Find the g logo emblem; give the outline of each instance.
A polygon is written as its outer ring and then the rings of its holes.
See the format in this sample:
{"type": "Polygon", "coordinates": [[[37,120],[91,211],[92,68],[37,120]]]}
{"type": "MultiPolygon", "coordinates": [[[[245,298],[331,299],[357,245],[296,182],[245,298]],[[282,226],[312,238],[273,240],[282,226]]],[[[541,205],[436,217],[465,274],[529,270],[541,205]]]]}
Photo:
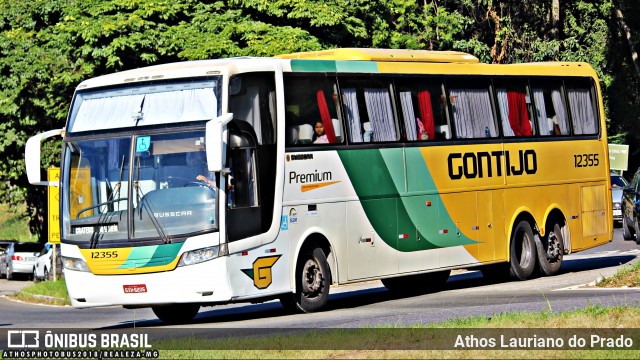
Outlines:
{"type": "Polygon", "coordinates": [[[253,263],[253,269],[241,269],[248,277],[252,278],[254,282],[254,286],[259,289],[264,289],[270,286],[272,282],[272,267],[282,255],[273,256],[257,258],[253,263]]]}

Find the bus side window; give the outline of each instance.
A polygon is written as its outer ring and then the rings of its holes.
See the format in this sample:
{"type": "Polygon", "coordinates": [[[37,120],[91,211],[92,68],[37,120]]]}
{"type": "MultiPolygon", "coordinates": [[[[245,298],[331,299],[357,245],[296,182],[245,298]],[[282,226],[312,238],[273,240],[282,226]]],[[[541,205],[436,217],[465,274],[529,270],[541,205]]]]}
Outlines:
{"type": "Polygon", "coordinates": [[[483,81],[472,87],[467,85],[455,84],[449,88],[449,101],[452,111],[456,135],[457,138],[492,138],[498,135],[492,107],[488,84],[483,81]]]}
{"type": "Polygon", "coordinates": [[[403,118],[404,132],[402,135],[403,140],[410,141],[433,140],[442,140],[450,138],[450,133],[449,126],[446,120],[445,103],[441,85],[442,79],[418,78],[410,79],[396,79],[395,84],[396,84],[400,107],[400,112],[403,118]]]}
{"type": "Polygon", "coordinates": [[[399,139],[398,132],[398,128],[395,121],[394,111],[389,82],[384,80],[358,79],[350,79],[340,80],[341,86],[341,96],[347,124],[347,128],[351,141],[356,143],[369,142],[383,142],[396,141],[399,139]]]}
{"type": "Polygon", "coordinates": [[[534,120],[530,106],[531,102],[530,97],[527,93],[526,82],[516,79],[511,79],[504,81],[495,80],[498,108],[504,137],[528,137],[533,136],[536,132],[533,120],[534,120]]]}
{"type": "Polygon", "coordinates": [[[287,136],[286,145],[327,144],[343,143],[341,120],[339,120],[336,101],[337,97],[335,79],[321,75],[311,74],[298,75],[286,74],[284,80],[286,113],[285,117],[287,136]],[[317,124],[324,129],[324,134],[313,135],[317,124]],[[322,139],[318,140],[321,135],[322,139]]]}
{"type": "Polygon", "coordinates": [[[598,117],[596,111],[595,100],[589,81],[583,80],[567,80],[565,83],[570,110],[573,129],[575,135],[586,134],[598,134],[598,117]]]}
{"type": "Polygon", "coordinates": [[[570,131],[567,111],[562,90],[561,82],[556,80],[548,80],[544,81],[531,81],[531,85],[535,109],[536,116],[538,120],[538,126],[540,135],[545,136],[554,136],[569,135],[570,131]]]}

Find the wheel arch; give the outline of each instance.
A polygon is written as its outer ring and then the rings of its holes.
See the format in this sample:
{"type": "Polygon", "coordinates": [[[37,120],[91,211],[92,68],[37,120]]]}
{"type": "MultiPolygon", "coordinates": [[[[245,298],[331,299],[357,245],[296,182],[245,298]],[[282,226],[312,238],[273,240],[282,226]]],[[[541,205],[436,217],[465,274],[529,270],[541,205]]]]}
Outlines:
{"type": "Polygon", "coordinates": [[[319,228],[309,228],[301,238],[302,240],[298,242],[291,264],[290,280],[294,290],[296,285],[295,277],[298,270],[298,259],[303,251],[314,246],[317,246],[321,248],[325,255],[329,266],[331,279],[330,283],[333,284],[337,276],[337,261],[334,250],[333,252],[334,247],[328,237],[319,228]]]}
{"type": "Polygon", "coordinates": [[[531,225],[535,232],[537,227],[537,222],[536,222],[532,212],[529,208],[525,207],[520,207],[513,214],[508,226],[507,233],[507,249],[509,249],[511,245],[511,240],[514,229],[518,223],[522,220],[527,220],[531,225]]]}
{"type": "Polygon", "coordinates": [[[560,205],[554,203],[549,206],[546,211],[544,217],[543,221],[544,227],[540,231],[540,235],[544,236],[548,230],[549,226],[553,226],[553,223],[557,222],[560,225],[563,239],[564,250],[565,254],[571,253],[571,240],[569,228],[566,216],[560,205]]]}

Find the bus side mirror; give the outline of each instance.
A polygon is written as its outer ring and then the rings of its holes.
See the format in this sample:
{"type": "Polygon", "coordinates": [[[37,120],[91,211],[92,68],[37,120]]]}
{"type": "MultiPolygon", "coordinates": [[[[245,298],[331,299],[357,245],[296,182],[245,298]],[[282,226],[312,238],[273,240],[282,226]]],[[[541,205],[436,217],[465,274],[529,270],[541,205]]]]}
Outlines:
{"type": "Polygon", "coordinates": [[[61,136],[63,132],[63,129],[57,129],[55,130],[51,130],[34,136],[28,139],[25,148],[25,161],[26,171],[29,183],[33,185],[58,186],[58,182],[56,181],[48,182],[50,181],[41,181],[41,142],[46,139],[56,136],[61,136]]]}
{"type": "Polygon", "coordinates": [[[226,140],[225,136],[227,132],[226,126],[233,118],[233,113],[228,113],[215,118],[207,122],[206,127],[206,153],[208,168],[209,171],[214,172],[219,172],[223,169],[226,152],[226,140]]]}

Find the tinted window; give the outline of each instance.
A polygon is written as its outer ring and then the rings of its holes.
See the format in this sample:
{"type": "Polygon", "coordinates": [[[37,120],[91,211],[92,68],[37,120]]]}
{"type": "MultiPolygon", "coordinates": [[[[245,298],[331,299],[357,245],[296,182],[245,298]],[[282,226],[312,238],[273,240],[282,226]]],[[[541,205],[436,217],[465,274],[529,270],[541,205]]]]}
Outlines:
{"type": "Polygon", "coordinates": [[[499,115],[504,137],[528,137],[532,136],[538,132],[534,125],[534,119],[531,100],[525,81],[516,79],[505,81],[495,81],[499,115]]]}
{"type": "Polygon", "coordinates": [[[492,105],[488,81],[482,80],[472,82],[468,80],[466,81],[448,81],[449,100],[452,111],[455,129],[456,138],[490,138],[498,136],[497,129],[493,113],[492,105]]]}
{"type": "Polygon", "coordinates": [[[300,77],[292,76],[285,77],[286,133],[286,145],[324,144],[342,143],[344,139],[337,103],[338,99],[337,90],[335,79],[317,75],[300,77]]]}
{"type": "Polygon", "coordinates": [[[399,105],[399,111],[402,116],[404,128],[404,132],[402,135],[403,140],[410,141],[439,140],[447,139],[451,138],[451,132],[446,119],[446,103],[442,88],[442,80],[430,78],[403,78],[395,81],[399,105]]]}
{"type": "Polygon", "coordinates": [[[547,80],[545,81],[532,81],[531,84],[536,116],[538,120],[538,124],[539,134],[543,136],[552,136],[569,135],[570,131],[568,115],[562,90],[562,85],[561,81],[547,80]]]}
{"type": "Polygon", "coordinates": [[[584,134],[598,134],[598,126],[595,103],[595,98],[588,80],[583,81],[567,81],[567,86],[566,86],[568,101],[570,106],[572,123],[575,135],[584,134]]]}
{"type": "Polygon", "coordinates": [[[356,143],[369,142],[385,142],[399,140],[398,128],[395,122],[390,83],[386,80],[360,79],[340,79],[340,84],[342,103],[347,123],[347,127],[351,141],[356,143]]]}

